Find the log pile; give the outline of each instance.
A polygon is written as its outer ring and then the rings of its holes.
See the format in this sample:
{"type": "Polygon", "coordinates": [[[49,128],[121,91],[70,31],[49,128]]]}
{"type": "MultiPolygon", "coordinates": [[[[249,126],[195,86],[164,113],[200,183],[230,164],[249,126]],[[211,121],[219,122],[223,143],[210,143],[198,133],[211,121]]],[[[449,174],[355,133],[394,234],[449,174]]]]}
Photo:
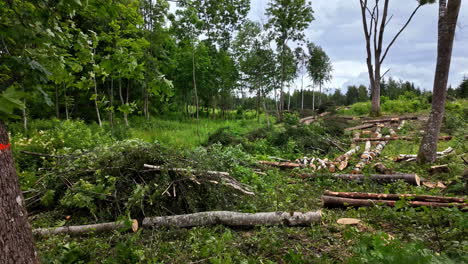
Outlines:
{"type": "Polygon", "coordinates": [[[437,196],[406,194],[385,194],[371,193],[349,192],[339,192],[325,191],[322,196],[322,202],[324,207],[358,207],[380,205],[394,207],[397,201],[401,199],[408,199],[408,206],[415,207],[425,206],[432,207],[456,207],[464,209],[468,207],[467,198],[437,196]]]}

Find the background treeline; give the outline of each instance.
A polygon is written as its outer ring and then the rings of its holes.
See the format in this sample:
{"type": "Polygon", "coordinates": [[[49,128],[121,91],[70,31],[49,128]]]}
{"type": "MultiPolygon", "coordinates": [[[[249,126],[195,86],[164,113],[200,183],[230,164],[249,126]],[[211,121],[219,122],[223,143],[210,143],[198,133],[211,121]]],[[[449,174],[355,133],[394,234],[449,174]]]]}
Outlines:
{"type": "MultiPolygon", "coordinates": [[[[268,21],[265,25],[246,19],[250,6],[250,0],[234,1],[176,1],[177,8],[171,13],[169,1],[164,0],[68,1],[42,0],[10,0],[0,2],[0,90],[2,102],[0,109],[2,113],[11,112],[15,105],[25,105],[24,110],[17,110],[16,114],[22,116],[26,127],[28,119],[57,117],[63,119],[78,118],[101,123],[105,120],[113,124],[116,118],[127,124],[130,115],[148,116],[171,112],[223,116],[229,110],[255,109],[280,115],[283,110],[316,109],[323,111],[331,107],[368,101],[370,95],[366,86],[349,86],[345,93],[339,90],[322,89],[322,85],[331,79],[332,67],[330,60],[322,48],[308,41],[303,31],[313,19],[311,4],[304,1],[270,1],[266,11],[268,21]],[[309,78],[313,84],[304,88],[304,78],[309,78]],[[288,11],[295,14],[292,19],[286,19],[288,11]],[[300,86],[294,83],[301,79],[300,86]]],[[[383,81],[381,94],[389,99],[396,99],[400,96],[420,95],[425,94],[411,83],[389,79],[383,81]]],[[[450,97],[467,97],[467,78],[460,86],[449,90],[450,97]]]]}

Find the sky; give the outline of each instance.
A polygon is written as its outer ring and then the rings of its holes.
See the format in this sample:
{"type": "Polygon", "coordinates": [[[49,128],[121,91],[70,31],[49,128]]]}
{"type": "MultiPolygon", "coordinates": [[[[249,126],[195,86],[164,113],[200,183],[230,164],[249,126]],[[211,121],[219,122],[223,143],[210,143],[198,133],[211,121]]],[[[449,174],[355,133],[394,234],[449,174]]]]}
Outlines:
{"type": "MultiPolygon", "coordinates": [[[[367,72],[365,44],[359,2],[358,0],[312,0],[312,6],[314,10],[314,20],[306,31],[307,39],[322,47],[330,58],[334,68],[332,81],[324,86],[332,91],[338,88],[345,92],[348,85],[357,85],[361,84],[368,85],[369,81],[367,72]]],[[[390,69],[386,76],[413,82],[423,90],[432,90],[437,52],[437,34],[438,4],[433,4],[421,7],[411,22],[392,47],[382,67],[384,72],[390,69]]],[[[468,75],[468,3],[462,3],[456,31],[449,81],[449,85],[455,87],[459,85],[464,75],[468,75]]],[[[391,0],[389,8],[389,14],[394,16],[387,27],[384,37],[384,47],[407,20],[417,4],[416,0],[391,0]]],[[[266,22],[267,18],[264,14],[269,0],[251,0],[251,10],[248,17],[252,20],[266,22]]],[[[299,87],[299,81],[296,81],[296,88],[299,87]]],[[[310,84],[309,79],[305,83],[310,84]]]]}

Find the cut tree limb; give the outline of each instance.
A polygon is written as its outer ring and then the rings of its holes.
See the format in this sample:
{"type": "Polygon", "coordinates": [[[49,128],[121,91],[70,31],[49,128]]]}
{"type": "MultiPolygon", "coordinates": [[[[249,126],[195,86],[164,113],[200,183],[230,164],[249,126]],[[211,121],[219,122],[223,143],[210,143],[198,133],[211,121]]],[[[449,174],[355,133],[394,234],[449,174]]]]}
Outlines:
{"type": "MultiPolygon", "coordinates": [[[[335,178],[347,180],[351,180],[362,181],[367,179],[378,182],[392,182],[396,181],[401,180],[413,185],[420,186],[421,182],[420,177],[415,174],[409,174],[399,173],[397,174],[373,174],[369,175],[357,174],[332,174],[331,176],[335,178]]],[[[327,176],[329,175],[324,175],[307,173],[299,174],[299,177],[304,178],[315,178],[323,176],[327,176]]]]}
{"type": "MultiPolygon", "coordinates": [[[[397,201],[393,200],[382,200],[362,199],[358,199],[338,197],[332,196],[322,195],[322,203],[324,207],[331,207],[329,208],[338,207],[368,207],[378,205],[384,205],[388,206],[393,207],[395,206],[397,201]]],[[[415,201],[408,201],[408,204],[412,207],[418,207],[422,206],[433,207],[451,207],[466,208],[468,207],[468,203],[443,203],[437,202],[415,201]]]]}
{"type": "Polygon", "coordinates": [[[374,127],[376,125],[374,124],[362,124],[364,125],[360,125],[352,127],[346,128],[345,131],[349,131],[358,130],[374,127]]]}
{"type": "Polygon", "coordinates": [[[154,217],[147,217],[143,219],[143,227],[177,227],[181,228],[212,225],[241,226],[272,225],[303,226],[322,221],[321,220],[321,211],[301,213],[303,212],[277,212],[253,213],[254,214],[225,211],[214,211],[210,212],[202,212],[198,213],[172,216],[154,217]]]}
{"type": "Polygon", "coordinates": [[[459,197],[437,196],[424,195],[408,194],[386,194],[374,193],[352,192],[337,192],[326,190],[323,194],[328,196],[332,196],[346,198],[364,199],[387,200],[399,200],[403,198],[411,198],[412,201],[441,202],[439,203],[465,203],[468,199],[468,198],[464,197],[463,198],[459,197]]]}
{"type": "Polygon", "coordinates": [[[373,120],[365,120],[361,122],[364,123],[379,123],[394,122],[398,122],[404,120],[415,120],[419,118],[416,116],[410,116],[408,117],[404,117],[388,118],[373,120]]]}
{"type": "MultiPolygon", "coordinates": [[[[394,160],[395,162],[406,161],[412,161],[416,160],[417,156],[417,154],[399,154],[394,160]]],[[[435,153],[437,154],[437,158],[441,158],[446,156],[454,152],[454,149],[451,147],[449,147],[443,151],[435,153]]]]}
{"type": "Polygon", "coordinates": [[[296,168],[305,167],[307,166],[302,164],[291,162],[281,162],[263,161],[258,161],[259,164],[267,165],[282,168],[296,168]]]}
{"type": "Polygon", "coordinates": [[[101,232],[118,230],[123,229],[130,229],[135,233],[138,229],[138,221],[133,218],[131,227],[122,222],[113,222],[96,224],[75,226],[68,226],[53,228],[39,228],[33,230],[33,234],[43,236],[59,234],[66,234],[75,235],[87,233],[92,232],[101,232]]]}
{"type": "Polygon", "coordinates": [[[450,171],[448,165],[446,164],[442,165],[431,166],[428,170],[428,171],[430,174],[447,173],[450,171]]]}
{"type": "MultiPolygon", "coordinates": [[[[207,170],[209,171],[199,170],[192,170],[184,168],[164,168],[160,166],[150,165],[145,163],[143,167],[152,169],[156,171],[164,171],[164,170],[177,172],[182,173],[201,174],[207,175],[209,183],[213,183],[217,184],[217,181],[213,181],[213,177],[218,180],[220,180],[222,184],[228,186],[245,194],[250,195],[255,195],[255,193],[250,190],[250,186],[239,182],[231,176],[228,172],[213,171],[207,170]]],[[[195,178],[191,179],[199,184],[200,179],[195,179],[195,178]]]]}
{"type": "MultiPolygon", "coordinates": [[[[400,137],[387,137],[381,138],[383,137],[373,138],[353,138],[354,143],[355,142],[374,141],[382,141],[401,140],[406,140],[411,141],[417,139],[413,137],[402,136],[398,136],[400,137]]],[[[450,136],[443,136],[439,137],[440,142],[441,141],[448,141],[452,139],[454,137],[450,136]]]]}

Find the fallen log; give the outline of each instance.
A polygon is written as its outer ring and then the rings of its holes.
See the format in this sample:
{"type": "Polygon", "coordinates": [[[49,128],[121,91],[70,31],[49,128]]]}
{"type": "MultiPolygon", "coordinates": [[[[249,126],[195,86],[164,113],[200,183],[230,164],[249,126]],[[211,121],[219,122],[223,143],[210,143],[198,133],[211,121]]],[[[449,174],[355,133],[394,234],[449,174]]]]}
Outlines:
{"type": "Polygon", "coordinates": [[[356,126],[353,127],[345,128],[345,131],[349,131],[358,130],[374,127],[376,125],[374,124],[365,124],[356,126]]]}
{"type": "Polygon", "coordinates": [[[450,171],[448,165],[446,164],[442,165],[431,166],[428,170],[428,171],[430,174],[447,173],[450,171]]]}
{"type": "Polygon", "coordinates": [[[142,226],[146,228],[167,227],[176,227],[183,228],[199,226],[215,225],[238,226],[242,226],[271,225],[304,226],[321,221],[321,211],[301,213],[303,212],[282,212],[250,213],[244,213],[225,211],[212,211],[210,212],[204,212],[182,215],[155,217],[147,217],[143,219],[142,226]]]}
{"type": "Polygon", "coordinates": [[[132,221],[132,225],[130,226],[122,222],[112,222],[96,224],[75,226],[66,226],[54,228],[43,228],[33,229],[33,234],[36,235],[43,236],[59,234],[64,234],[77,235],[92,232],[102,232],[118,230],[122,230],[122,229],[126,230],[130,229],[135,233],[138,229],[138,221],[134,219],[132,221]]]}
{"type": "Polygon", "coordinates": [[[389,168],[386,167],[383,163],[379,162],[375,164],[374,163],[374,168],[376,171],[377,172],[381,174],[394,174],[394,173],[393,169],[389,168]]]}
{"type": "MultiPolygon", "coordinates": [[[[152,169],[156,171],[164,171],[164,170],[177,172],[182,173],[200,174],[204,174],[208,176],[208,178],[213,177],[217,179],[221,180],[222,184],[228,186],[245,194],[250,195],[255,195],[255,193],[250,190],[250,186],[244,184],[237,181],[236,179],[232,178],[228,172],[213,171],[207,170],[208,171],[200,170],[192,170],[184,168],[164,168],[160,166],[150,165],[145,163],[143,167],[152,169]]],[[[192,180],[199,184],[200,179],[193,178],[192,180]]],[[[209,180],[207,182],[213,183],[217,184],[217,181],[209,180]]]]}
{"type": "Polygon", "coordinates": [[[342,171],[343,170],[348,166],[348,162],[352,155],[353,155],[359,151],[360,147],[358,146],[356,146],[352,148],[352,149],[341,155],[335,159],[335,163],[337,166],[338,170],[342,171]]]}
{"type": "Polygon", "coordinates": [[[402,121],[397,128],[397,130],[401,130],[405,125],[406,124],[406,120],[402,120],[402,121]]]}
{"type": "MultiPolygon", "coordinates": [[[[396,174],[373,174],[369,175],[357,174],[331,174],[331,177],[347,180],[351,180],[362,181],[367,179],[378,182],[386,183],[401,180],[413,185],[420,186],[421,182],[420,177],[416,174],[410,174],[398,173],[396,174]]],[[[307,173],[302,173],[304,174],[297,175],[303,179],[308,178],[315,178],[325,176],[330,176],[326,175],[307,173]]]]}
{"type": "Polygon", "coordinates": [[[326,190],[323,194],[328,196],[332,196],[346,198],[364,199],[387,200],[399,200],[403,198],[411,198],[411,201],[423,201],[430,202],[451,203],[465,203],[468,199],[468,198],[453,197],[441,196],[419,195],[413,194],[386,194],[374,193],[352,192],[337,192],[326,190]]]}
{"type": "MultiPolygon", "coordinates": [[[[338,197],[332,196],[322,195],[321,199],[324,207],[334,208],[335,207],[369,207],[377,205],[383,205],[387,206],[394,207],[397,201],[391,200],[381,200],[363,199],[359,199],[338,197]]],[[[418,207],[422,206],[433,207],[449,207],[468,208],[468,203],[443,203],[437,202],[415,201],[408,201],[408,204],[412,207],[418,207]]]]}
{"type": "MultiPolygon", "coordinates": [[[[413,137],[403,136],[399,136],[397,137],[387,137],[369,138],[353,138],[354,143],[355,142],[374,141],[382,141],[401,140],[406,140],[411,141],[417,139],[413,137]]],[[[439,137],[440,142],[441,141],[448,141],[452,139],[454,137],[450,136],[443,136],[439,137]]]]}
{"type": "Polygon", "coordinates": [[[416,116],[410,116],[408,117],[402,117],[388,118],[372,120],[365,120],[361,122],[364,123],[380,123],[393,122],[397,122],[405,120],[415,120],[419,118],[416,116]]]}
{"type": "MultiPolygon", "coordinates": [[[[405,161],[409,161],[416,160],[417,156],[417,154],[400,154],[393,160],[396,162],[405,161]]],[[[436,153],[438,159],[446,156],[452,153],[455,150],[451,147],[449,147],[443,151],[439,152],[436,153]]]]}
{"type": "Polygon", "coordinates": [[[259,161],[256,163],[260,164],[267,165],[280,168],[296,168],[305,167],[307,166],[302,164],[291,162],[282,162],[264,161],[259,161]]]}

